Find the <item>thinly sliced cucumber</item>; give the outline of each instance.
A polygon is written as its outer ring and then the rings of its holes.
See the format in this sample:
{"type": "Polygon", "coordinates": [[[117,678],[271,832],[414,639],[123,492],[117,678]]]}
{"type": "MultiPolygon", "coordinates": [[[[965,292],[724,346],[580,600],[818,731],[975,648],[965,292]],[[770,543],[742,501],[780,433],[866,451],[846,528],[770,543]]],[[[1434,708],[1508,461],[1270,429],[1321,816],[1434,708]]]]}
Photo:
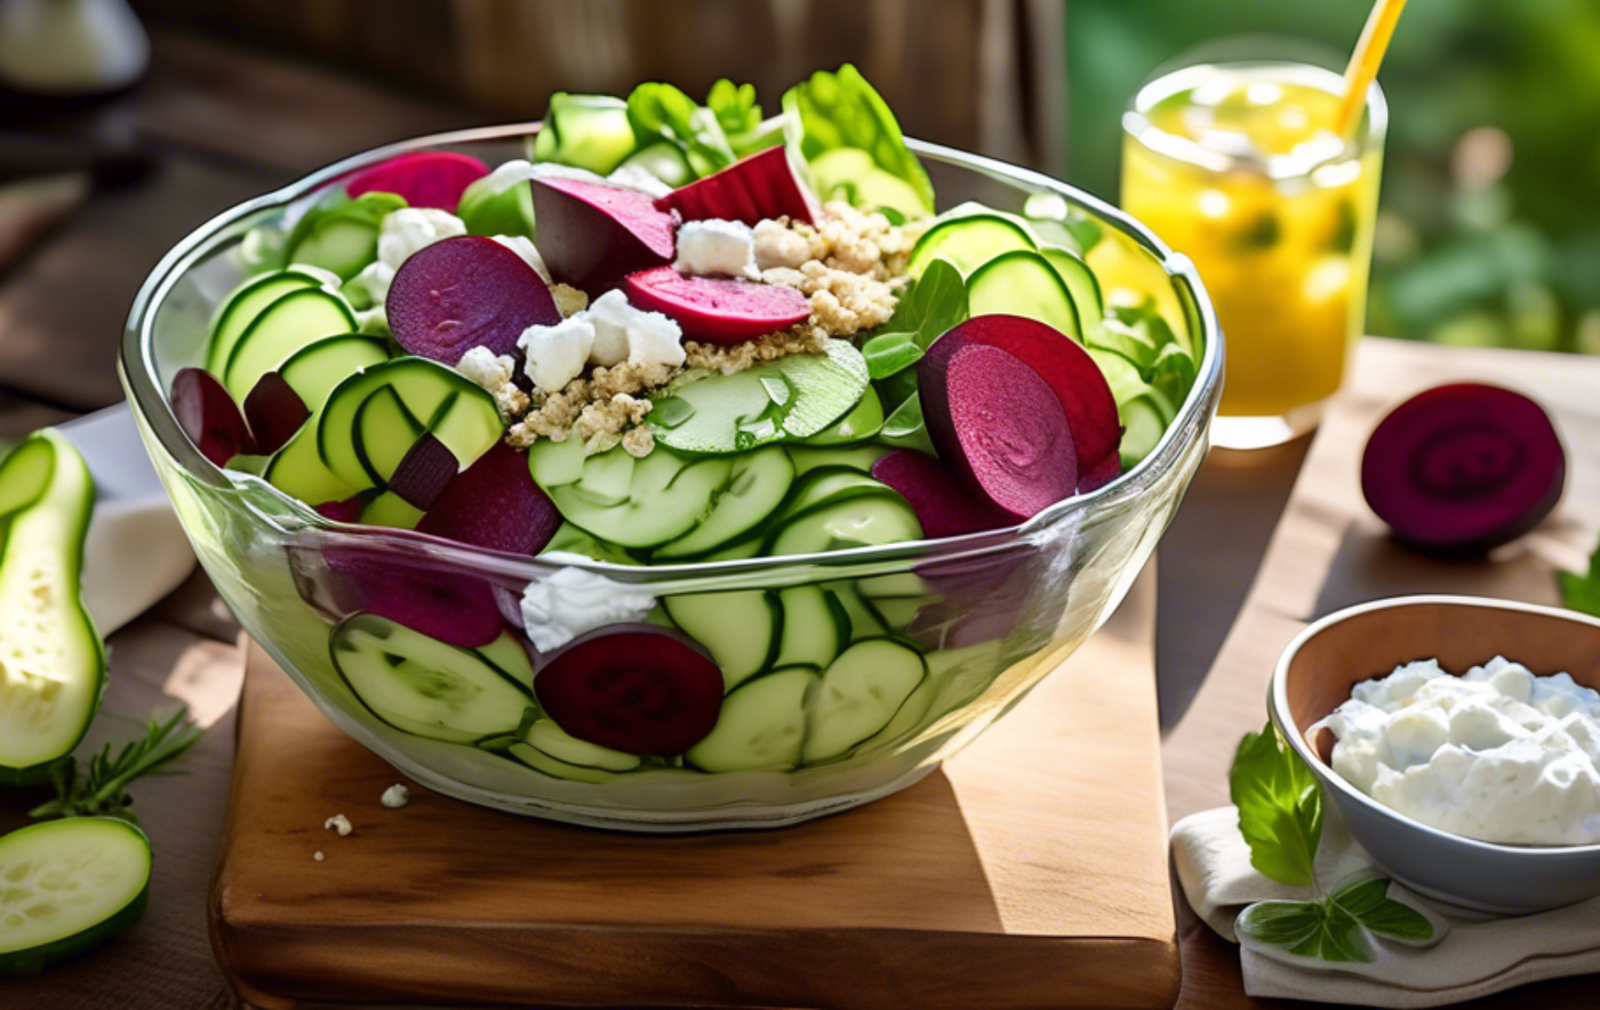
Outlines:
{"type": "Polygon", "coordinates": [[[783,614],[779,646],[774,666],[811,665],[823,670],[848,646],[850,638],[850,620],[838,599],[817,585],[789,587],[778,591],[778,595],[783,614]]]}
{"type": "Polygon", "coordinates": [[[857,755],[869,749],[873,749],[896,741],[923,724],[931,708],[938,689],[938,683],[931,672],[925,677],[887,724],[856,750],[857,755]]]}
{"type": "Polygon", "coordinates": [[[373,392],[359,407],[355,416],[355,443],[358,456],[371,480],[376,486],[385,486],[411,447],[425,432],[425,425],[411,413],[392,386],[384,386],[373,392]]]}
{"type": "Polygon", "coordinates": [[[775,556],[813,553],[919,540],[923,534],[914,512],[901,496],[892,492],[886,494],[862,495],[817,508],[791,520],[771,534],[768,553],[775,556]]]}
{"type": "Polygon", "coordinates": [[[527,651],[518,638],[508,630],[492,642],[477,649],[479,656],[506,676],[531,691],[534,673],[527,651]]]}
{"type": "Polygon", "coordinates": [[[520,685],[472,651],[450,646],[376,615],[362,613],[351,616],[335,628],[329,645],[334,664],[353,692],[378,719],[404,732],[441,741],[465,743],[518,730],[532,699],[520,685]]]}
{"type": "Polygon", "coordinates": [[[849,622],[849,634],[851,643],[866,639],[882,637],[888,634],[888,630],[866,604],[853,583],[849,581],[840,581],[827,584],[826,588],[836,599],[849,622]]]}
{"type": "Polygon", "coordinates": [[[663,141],[640,149],[625,159],[618,168],[638,167],[643,169],[671,187],[680,187],[694,180],[695,175],[682,152],[677,146],[663,141]]]}
{"type": "Polygon", "coordinates": [[[1015,250],[1030,250],[1036,247],[1034,240],[1025,228],[1006,217],[989,213],[972,213],[949,218],[929,229],[918,241],[907,263],[907,273],[917,278],[934,259],[946,259],[965,276],[999,255],[1015,250]]]}
{"type": "Polygon", "coordinates": [[[71,752],[83,737],[99,705],[105,677],[105,649],[80,598],[83,549],[94,501],[94,484],[86,464],[71,443],[53,429],[44,429],[24,441],[0,466],[0,497],[21,506],[8,517],[4,545],[0,550],[0,782],[23,784],[45,780],[52,762],[71,752]]]}
{"type": "Polygon", "coordinates": [[[626,772],[638,767],[642,762],[638,756],[617,751],[572,737],[550,718],[536,720],[529,728],[524,739],[526,743],[547,755],[568,764],[614,772],[626,772]]]}
{"type": "Polygon", "coordinates": [[[640,563],[620,547],[603,542],[570,522],[563,522],[539,554],[567,553],[623,565],[639,565],[640,563]]]}
{"type": "Polygon", "coordinates": [[[1033,250],[1016,250],[994,258],[971,274],[967,282],[970,312],[973,317],[988,314],[1009,314],[1035,319],[1080,342],[1082,338],[1078,310],[1065,282],[1048,260],[1033,250]]]}
{"type": "Polygon", "coordinates": [[[502,173],[495,173],[474,181],[466,187],[459,200],[456,213],[470,235],[489,237],[501,235],[534,237],[534,211],[530,184],[526,177],[518,176],[508,183],[502,173]]]}
{"type": "Polygon", "coordinates": [[[1119,447],[1121,465],[1124,471],[1134,467],[1152,452],[1162,437],[1172,417],[1172,405],[1159,390],[1152,387],[1145,394],[1118,407],[1124,431],[1119,447]]]}
{"type": "Polygon", "coordinates": [[[725,698],[717,724],[709,735],[689,750],[687,756],[690,763],[708,772],[729,772],[760,769],[787,770],[798,765],[805,741],[807,697],[819,681],[818,675],[807,668],[778,669],[743,686],[725,698]]]}
{"type": "Polygon", "coordinates": [[[1068,289],[1077,311],[1080,333],[1086,336],[1098,328],[1104,316],[1104,304],[1098,281],[1093,272],[1079,255],[1068,249],[1055,246],[1047,246],[1040,249],[1041,255],[1049,262],[1068,289]]]}
{"type": "Polygon", "coordinates": [[[805,439],[805,444],[812,446],[833,446],[861,442],[876,435],[882,427],[885,417],[881,400],[875,389],[869,385],[855,406],[841,419],[822,431],[805,439]]]}
{"type": "MultiPolygon", "coordinates": [[[[315,427],[317,450],[329,470],[357,490],[377,483],[363,464],[357,445],[356,416],[362,404],[380,388],[391,387],[408,410],[452,452],[463,470],[497,442],[504,431],[492,396],[450,367],[421,357],[402,357],[373,366],[340,382],[330,394],[315,427]]],[[[406,434],[397,430],[393,436],[403,441],[406,434]]],[[[366,447],[370,455],[376,450],[370,443],[366,447]]]]}
{"type": "Polygon", "coordinates": [[[726,692],[771,665],[777,653],[781,633],[783,610],[772,594],[761,590],[669,596],[663,602],[669,615],[684,632],[707,649],[722,670],[726,692]]]}
{"type": "Polygon", "coordinates": [[[376,259],[379,227],[367,221],[349,217],[327,220],[293,245],[291,253],[295,261],[320,267],[334,273],[344,280],[349,280],[376,259]]]}
{"type": "Polygon", "coordinates": [[[637,149],[637,141],[629,119],[626,101],[612,96],[558,93],[551,96],[542,129],[530,140],[530,161],[555,162],[585,169],[605,176],[637,149]]]}
{"type": "Polygon", "coordinates": [[[857,580],[855,585],[861,596],[867,599],[912,597],[925,598],[936,595],[934,589],[920,576],[913,572],[907,572],[891,575],[878,576],[857,580]]]}
{"type": "Polygon", "coordinates": [[[358,327],[353,311],[341,296],[318,287],[296,290],[273,302],[254,319],[236,341],[229,356],[223,377],[225,385],[236,401],[243,402],[262,375],[275,369],[297,351],[327,337],[353,333],[358,327]]]}
{"type": "Polygon", "coordinates": [[[769,529],[780,527],[815,509],[865,495],[894,494],[892,489],[859,470],[840,467],[817,468],[796,482],[785,504],[772,518],[769,529]]]}
{"type": "Polygon", "coordinates": [[[523,741],[512,741],[505,749],[508,754],[532,768],[550,776],[567,780],[598,784],[614,781],[618,777],[618,773],[567,763],[542,752],[523,741]]]}
{"type": "Polygon", "coordinates": [[[425,513],[393,492],[386,492],[375,496],[362,512],[359,521],[363,524],[398,529],[415,529],[425,513]]]}
{"type": "Polygon", "coordinates": [[[803,439],[823,431],[850,411],[861,399],[870,381],[864,357],[847,340],[829,340],[826,356],[793,355],[732,374],[700,371],[687,372],[654,399],[657,408],[650,423],[657,442],[682,452],[712,454],[742,452],[770,442],[803,439]]]}
{"type": "Polygon", "coordinates": [[[529,449],[528,457],[530,472],[535,482],[545,490],[576,483],[583,478],[588,456],[583,440],[574,433],[570,433],[560,442],[547,438],[538,439],[529,449]]]}
{"type": "Polygon", "coordinates": [[[331,392],[344,378],[388,360],[389,354],[384,341],[369,336],[357,335],[341,335],[323,339],[301,349],[282,362],[277,369],[280,375],[314,414],[322,407],[331,392]]]}
{"type": "Polygon", "coordinates": [[[824,447],[791,444],[784,446],[794,464],[797,478],[824,467],[841,467],[869,473],[874,463],[892,450],[886,446],[872,444],[856,446],[824,447]]]}
{"type": "Polygon", "coordinates": [[[906,645],[890,639],[868,639],[852,645],[825,670],[820,683],[808,700],[808,727],[802,757],[808,763],[836,758],[884,728],[925,677],[928,669],[920,653],[906,645]]]}
{"type": "MultiPolygon", "coordinates": [[[[631,496],[630,492],[636,463],[635,457],[625,451],[613,450],[588,458],[579,479],[572,486],[575,495],[585,502],[598,507],[610,507],[626,503],[631,496]]],[[[688,460],[677,460],[678,470],[688,465],[688,460]]],[[[662,460],[674,460],[669,454],[662,460]]]]}
{"type": "Polygon", "coordinates": [[[764,531],[758,529],[698,559],[702,561],[716,561],[743,560],[759,556],[764,542],[764,531]]]}
{"type": "Polygon", "coordinates": [[[685,535],[710,512],[713,493],[726,482],[732,465],[727,458],[687,459],[658,446],[650,455],[636,461],[619,446],[587,461],[580,482],[546,489],[564,519],[605,541],[629,548],[651,548],[685,535]],[[627,497],[607,505],[612,489],[611,472],[625,469],[628,475],[627,497]],[[591,485],[589,475],[590,467],[601,467],[599,482],[591,485]]]}
{"type": "Polygon", "coordinates": [[[880,623],[890,630],[896,632],[902,631],[909,626],[920,610],[931,603],[935,602],[940,598],[932,596],[928,597],[896,597],[864,598],[864,602],[870,607],[880,623]]]}
{"type": "Polygon", "coordinates": [[[105,817],[77,817],[32,824],[0,837],[0,976],[36,973],[51,964],[86,951],[134,924],[143,915],[148,899],[152,860],[150,842],[141,830],[127,821],[105,817]]]}
{"type": "Polygon", "coordinates": [[[658,549],[652,557],[662,560],[689,557],[709,552],[738,539],[756,527],[776,510],[787,494],[793,481],[794,466],[781,447],[767,446],[752,452],[733,457],[728,478],[712,495],[711,512],[688,533],[658,549]]]}
{"type": "Polygon", "coordinates": [[[316,432],[319,413],[313,415],[284,447],[271,457],[263,473],[263,479],[286,495],[311,506],[333,501],[341,501],[354,495],[360,489],[346,482],[328,468],[318,452],[316,432]]]}
{"type": "Polygon", "coordinates": [[[212,326],[206,361],[206,370],[217,376],[223,375],[232,352],[239,338],[262,311],[281,298],[295,291],[320,287],[322,282],[310,274],[289,269],[253,277],[234,290],[218,309],[212,326]]]}

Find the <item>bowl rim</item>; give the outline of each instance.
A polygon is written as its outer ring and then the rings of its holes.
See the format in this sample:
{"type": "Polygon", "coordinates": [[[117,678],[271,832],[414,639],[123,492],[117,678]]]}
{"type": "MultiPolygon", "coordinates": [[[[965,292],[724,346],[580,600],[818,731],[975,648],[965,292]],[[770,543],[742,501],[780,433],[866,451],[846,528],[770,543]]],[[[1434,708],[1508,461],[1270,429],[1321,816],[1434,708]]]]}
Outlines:
{"type": "Polygon", "coordinates": [[[1301,631],[1281,653],[1269,683],[1268,704],[1270,721],[1322,783],[1332,786],[1340,795],[1435,841],[1461,846],[1479,853],[1523,859],[1560,860],[1584,856],[1600,856],[1600,843],[1539,846],[1486,842],[1433,827],[1382,804],[1353,785],[1318,756],[1297,726],[1288,705],[1286,685],[1289,667],[1303,645],[1329,627],[1369,612],[1410,606],[1433,605],[1495,609],[1552,617],[1600,628],[1600,619],[1562,608],[1492,598],[1445,594],[1422,594],[1385,598],[1344,608],[1315,621],[1301,631]]]}
{"type": "Polygon", "coordinates": [[[1223,334],[1194,262],[1166,245],[1142,223],[1095,196],[1036,171],[942,145],[906,138],[907,146],[917,154],[1021,189],[1058,194],[1073,208],[1093,214],[1142,248],[1166,274],[1186,316],[1189,330],[1203,342],[1195,383],[1154,449],[1139,464],[1100,489],[1055,503],[1019,526],[961,536],[864,547],[814,554],[641,566],[619,564],[571,554],[522,556],[481,548],[409,530],[364,527],[332,521],[254,476],[223,470],[204,458],[181,430],[156,374],[153,327],[158,308],[188,270],[219,252],[229,242],[223,232],[251,216],[288,207],[348,174],[389,157],[417,150],[523,139],[538,133],[538,120],[437,133],[406,139],[353,154],[287,184],[218,213],[185,236],[152,269],[132,303],[119,348],[118,372],[137,420],[183,475],[215,491],[236,494],[255,517],[272,525],[288,519],[292,531],[308,530],[334,536],[360,536],[366,544],[387,543],[487,572],[531,580],[561,568],[575,568],[627,583],[666,581],[877,565],[884,573],[906,571],[915,563],[970,560],[1046,539],[1059,528],[1074,529],[1093,509],[1111,509],[1141,496],[1170,472],[1193,444],[1202,440],[1220,395],[1224,358],[1223,334]],[[275,512],[270,516],[245,492],[265,490],[275,512]]]}

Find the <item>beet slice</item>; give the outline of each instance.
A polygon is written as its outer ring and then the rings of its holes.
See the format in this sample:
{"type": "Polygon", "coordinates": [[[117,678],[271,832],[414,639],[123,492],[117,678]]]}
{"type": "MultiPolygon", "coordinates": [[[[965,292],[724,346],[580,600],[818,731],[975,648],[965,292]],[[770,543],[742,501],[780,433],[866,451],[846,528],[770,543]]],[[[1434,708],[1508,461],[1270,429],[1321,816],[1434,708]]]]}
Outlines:
{"type": "Polygon", "coordinates": [[[975,499],[964,490],[949,469],[934,459],[916,450],[901,448],[892,451],[875,462],[871,470],[872,476],[901,494],[911,505],[927,538],[936,539],[1002,528],[1012,524],[1010,516],[983,501],[975,499]]]}
{"type": "Polygon", "coordinates": [[[214,376],[200,368],[186,367],[175,375],[169,396],[169,402],[180,427],[207,460],[220,468],[237,455],[257,453],[257,446],[244,416],[228,391],[214,376]]]}
{"type": "Polygon", "coordinates": [[[402,553],[387,545],[352,543],[347,535],[344,542],[321,551],[328,571],[328,588],[340,617],[359,611],[371,612],[440,641],[463,648],[475,648],[492,642],[504,628],[489,580],[462,572],[444,562],[402,553]]]}
{"type": "Polygon", "coordinates": [[[473,182],[490,174],[487,165],[472,156],[454,152],[425,151],[402,154],[360,171],[346,182],[346,193],[353,198],[372,191],[395,193],[404,198],[409,206],[441,209],[454,214],[464,190],[473,182]]]}
{"type": "Polygon", "coordinates": [[[358,493],[346,499],[321,503],[313,507],[315,511],[325,518],[336,522],[357,523],[371,499],[372,495],[369,490],[358,493]]]}
{"type": "Polygon", "coordinates": [[[738,279],[684,276],[670,265],[628,275],[623,284],[629,301],[637,307],[664,314],[678,322],[686,338],[721,344],[734,344],[790,328],[810,317],[810,303],[806,296],[795,289],[738,279]]]}
{"type": "Polygon", "coordinates": [[[388,482],[388,489],[404,502],[424,511],[432,507],[435,501],[459,472],[459,462],[453,453],[432,432],[425,432],[405,453],[388,482]]]}
{"type": "Polygon", "coordinates": [[[816,199],[795,173],[786,146],[779,145],[750,155],[719,171],[673,191],[655,201],[657,209],[677,212],[682,220],[722,219],[739,221],[752,226],[765,219],[774,219],[785,216],[814,226],[821,214],[816,199]]]}
{"type": "Polygon", "coordinates": [[[435,243],[410,256],[397,271],[386,300],[386,314],[394,339],[406,352],[454,366],[468,349],[483,345],[497,355],[512,353],[522,332],[532,325],[553,325],[563,319],[546,284],[521,256],[491,238],[462,235],[435,243]]]}
{"type": "Polygon", "coordinates": [[[1445,555],[1476,555],[1510,541],[1533,529],[1553,511],[1565,488],[1566,460],[1561,441],[1548,415],[1537,403],[1518,393],[1488,384],[1451,384],[1425,391],[1395,408],[1372,432],[1363,455],[1361,475],[1363,492],[1372,510],[1391,527],[1397,539],[1418,550],[1445,555]]]}
{"type": "Polygon", "coordinates": [[[720,716],[724,681],[719,666],[693,641],[673,631],[646,624],[627,624],[608,627],[583,635],[547,657],[534,678],[534,693],[539,703],[561,728],[576,738],[626,753],[670,757],[682,754],[710,733],[720,716]]]}
{"type": "Polygon", "coordinates": [[[260,454],[273,454],[290,440],[312,414],[299,395],[276,370],[264,374],[246,396],[243,405],[243,412],[260,454]]]}
{"type": "Polygon", "coordinates": [[[536,225],[536,244],[554,279],[581,288],[593,297],[619,285],[625,275],[669,262],[675,253],[673,216],[656,208],[648,195],[634,190],[578,179],[546,177],[531,179],[536,225]]]}
{"type": "Polygon", "coordinates": [[[1079,482],[1078,458],[1067,417],[1056,394],[1037,372],[1004,349],[962,339],[959,327],[939,338],[918,365],[919,397],[927,430],[942,460],[951,467],[969,494],[1006,514],[1014,525],[1073,494],[1079,482]]]}
{"type": "Polygon", "coordinates": [[[1115,398],[1103,373],[1082,346],[1053,327],[1033,319],[1010,315],[992,314],[971,318],[953,330],[963,342],[998,347],[1023,362],[1043,379],[1055,393],[1065,413],[1077,453],[1080,481],[1077,490],[1087,491],[1106,483],[1120,472],[1119,447],[1122,431],[1115,398]]]}
{"type": "Polygon", "coordinates": [[[452,480],[428,508],[416,530],[478,547],[521,555],[535,555],[547,544],[561,523],[560,514],[544,491],[534,482],[524,453],[500,441],[452,480]]]}

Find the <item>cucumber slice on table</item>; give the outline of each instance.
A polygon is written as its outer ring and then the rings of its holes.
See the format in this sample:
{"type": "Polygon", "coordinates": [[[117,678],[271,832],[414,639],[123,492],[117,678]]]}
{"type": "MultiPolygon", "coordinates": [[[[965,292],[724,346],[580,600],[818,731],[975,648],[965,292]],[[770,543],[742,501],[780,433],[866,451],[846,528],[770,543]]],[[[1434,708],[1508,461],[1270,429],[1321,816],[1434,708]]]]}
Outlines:
{"type": "Polygon", "coordinates": [[[1066,284],[1054,266],[1040,254],[1032,250],[1016,250],[996,257],[973,272],[967,280],[970,313],[973,317],[989,314],[1009,314],[1035,319],[1080,342],[1082,338],[1078,309],[1066,284]]]}
{"type": "Polygon", "coordinates": [[[686,373],[656,397],[650,425],[658,443],[687,453],[724,454],[745,451],[769,442],[804,439],[820,433],[855,408],[870,385],[865,358],[848,340],[829,339],[826,356],[793,355],[732,374],[697,370],[686,373]]]}
{"type": "Polygon", "coordinates": [[[778,508],[788,493],[794,477],[794,466],[781,447],[768,446],[733,458],[728,479],[712,495],[710,513],[687,534],[663,546],[653,556],[662,560],[689,557],[706,553],[733,542],[755,528],[778,508]]]}
{"type": "Polygon", "coordinates": [[[807,665],[825,669],[850,642],[850,620],[842,605],[835,596],[819,586],[807,585],[790,587],[777,591],[783,615],[776,664],[780,667],[807,665]]]}
{"type": "Polygon", "coordinates": [[[946,259],[965,276],[1001,254],[1015,250],[1033,250],[1036,242],[1024,227],[1004,216],[990,213],[972,213],[948,218],[925,232],[914,248],[907,264],[907,273],[914,278],[919,276],[934,259],[946,259]]]}
{"type": "Polygon", "coordinates": [[[23,784],[45,780],[52,763],[72,751],[81,740],[97,710],[105,679],[104,647],[82,602],[80,581],[84,545],[94,500],[94,484],[85,462],[74,447],[56,431],[47,428],[23,441],[0,465],[0,501],[14,509],[5,518],[5,537],[0,559],[0,783],[23,784]]]}
{"type": "Polygon", "coordinates": [[[332,391],[344,378],[388,360],[389,354],[384,341],[364,335],[349,334],[324,338],[297,351],[277,366],[280,376],[298,394],[309,410],[314,412],[320,409],[332,391]]]}
{"type": "Polygon", "coordinates": [[[868,639],[852,645],[829,666],[808,700],[808,729],[802,753],[803,760],[808,763],[836,758],[883,729],[926,676],[927,666],[919,652],[891,639],[868,639]]]}
{"type": "Polygon", "coordinates": [[[468,743],[495,735],[516,732],[533,700],[521,685],[473,651],[450,646],[376,615],[362,613],[349,617],[334,629],[329,646],[334,664],[353,692],[377,718],[403,732],[447,742],[468,743]]]}
{"type": "Polygon", "coordinates": [[[255,318],[238,338],[230,353],[222,376],[224,384],[237,402],[243,402],[262,375],[275,369],[295,352],[326,337],[352,333],[358,328],[354,313],[341,296],[318,287],[294,291],[273,302],[255,318]]]}
{"type": "Polygon", "coordinates": [[[814,446],[793,444],[784,446],[794,465],[797,478],[824,467],[841,467],[869,473],[874,463],[892,450],[887,446],[872,444],[853,446],[814,446]]]}
{"type": "Polygon", "coordinates": [[[779,646],[783,610],[772,594],[762,590],[741,591],[670,596],[663,601],[667,613],[683,632],[703,646],[722,669],[726,692],[772,665],[779,646]]]}
{"type": "Polygon", "coordinates": [[[219,377],[224,374],[228,360],[239,338],[262,311],[281,298],[296,291],[321,287],[322,282],[311,274],[291,268],[261,275],[248,280],[233,291],[218,308],[212,325],[206,360],[206,370],[219,377]]]}
{"type": "Polygon", "coordinates": [[[708,772],[727,772],[762,769],[789,770],[799,763],[806,736],[807,697],[821,679],[809,668],[778,669],[737,689],[725,699],[718,721],[711,733],[687,752],[688,762],[708,772]]]}
{"type": "Polygon", "coordinates": [[[104,817],[76,817],[33,824],[0,836],[0,976],[29,974],[94,947],[137,922],[147,906],[152,860],[150,842],[140,829],[127,821],[104,817]]]}
{"type": "Polygon", "coordinates": [[[732,464],[727,458],[690,459],[658,447],[647,456],[636,460],[619,446],[586,460],[577,481],[556,486],[542,484],[564,519],[602,540],[628,548],[652,548],[684,536],[711,511],[713,495],[728,482],[732,464]]]}

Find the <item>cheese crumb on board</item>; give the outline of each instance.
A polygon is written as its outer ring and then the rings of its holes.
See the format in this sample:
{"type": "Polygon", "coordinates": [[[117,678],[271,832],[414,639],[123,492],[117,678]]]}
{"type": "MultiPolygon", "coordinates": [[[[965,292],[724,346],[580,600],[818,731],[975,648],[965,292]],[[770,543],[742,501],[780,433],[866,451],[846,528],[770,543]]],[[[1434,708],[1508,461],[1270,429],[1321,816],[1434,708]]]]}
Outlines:
{"type": "Polygon", "coordinates": [[[346,816],[342,814],[336,814],[325,821],[324,828],[328,830],[335,830],[340,837],[348,836],[353,830],[353,826],[346,816]]]}

